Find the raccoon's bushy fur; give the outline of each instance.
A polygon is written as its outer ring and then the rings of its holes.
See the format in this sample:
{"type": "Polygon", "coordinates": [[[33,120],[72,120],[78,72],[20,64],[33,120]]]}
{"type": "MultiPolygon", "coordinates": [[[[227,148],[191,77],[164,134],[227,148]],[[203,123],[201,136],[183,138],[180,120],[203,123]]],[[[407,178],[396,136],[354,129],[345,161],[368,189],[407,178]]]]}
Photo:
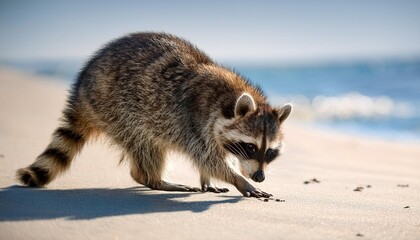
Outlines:
{"type": "Polygon", "coordinates": [[[201,174],[201,182],[203,189],[210,186],[209,178],[216,178],[235,185],[244,195],[260,196],[264,193],[252,187],[241,174],[234,171],[226,162],[228,138],[223,140],[221,125],[228,131],[228,127],[247,128],[249,138],[254,138],[262,131],[271,131],[272,138],[280,138],[281,109],[274,109],[270,107],[260,89],[253,86],[237,74],[215,63],[206,55],[191,44],[173,35],[161,33],[134,33],[111,42],[93,56],[80,73],[71,90],[67,105],[63,113],[62,124],[54,133],[51,142],[43,153],[29,167],[18,170],[18,177],[24,185],[35,187],[44,186],[69,167],[73,158],[80,151],[87,140],[98,133],[103,133],[121,147],[131,166],[131,174],[134,180],[153,189],[184,191],[194,191],[198,189],[181,185],[168,183],[161,180],[165,157],[167,152],[174,149],[188,154],[201,174]],[[258,126],[244,125],[247,119],[260,117],[260,123],[253,121],[258,126]],[[246,92],[243,105],[238,105],[238,99],[246,92]],[[270,124],[271,129],[263,130],[262,125],[266,128],[270,124]]]}

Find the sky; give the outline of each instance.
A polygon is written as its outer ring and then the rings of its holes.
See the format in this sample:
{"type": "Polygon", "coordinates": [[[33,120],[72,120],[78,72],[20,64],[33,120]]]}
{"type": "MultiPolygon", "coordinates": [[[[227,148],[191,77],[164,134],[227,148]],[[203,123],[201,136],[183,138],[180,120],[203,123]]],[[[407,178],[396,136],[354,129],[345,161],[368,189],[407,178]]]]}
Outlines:
{"type": "Polygon", "coordinates": [[[107,42],[127,33],[142,31],[163,31],[178,35],[192,42],[216,60],[271,61],[304,61],[383,58],[408,58],[420,56],[420,1],[394,0],[372,1],[368,0],[343,1],[339,0],[301,1],[260,1],[238,0],[224,1],[220,0],[204,1],[190,0],[168,1],[147,0],[137,1],[88,1],[78,0],[66,1],[44,0],[0,0],[0,60],[86,58],[107,42]]]}

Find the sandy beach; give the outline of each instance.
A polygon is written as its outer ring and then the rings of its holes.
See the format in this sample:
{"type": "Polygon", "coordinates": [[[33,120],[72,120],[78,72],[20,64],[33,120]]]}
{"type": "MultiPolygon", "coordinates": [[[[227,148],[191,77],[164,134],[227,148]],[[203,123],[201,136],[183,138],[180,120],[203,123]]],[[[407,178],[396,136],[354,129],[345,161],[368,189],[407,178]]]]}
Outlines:
{"type": "MultiPolygon", "coordinates": [[[[280,199],[285,201],[271,200],[267,202],[253,198],[245,198],[232,186],[221,183],[218,185],[230,188],[229,193],[177,193],[152,191],[135,183],[130,177],[127,165],[119,164],[119,150],[109,145],[104,139],[88,144],[72,164],[71,169],[43,189],[21,188],[15,178],[16,169],[29,165],[45,148],[53,131],[58,125],[58,120],[66,100],[68,86],[58,80],[26,74],[0,67],[0,239],[237,239],[420,239],[420,143],[403,143],[361,138],[316,130],[290,119],[284,126],[286,146],[284,156],[271,164],[265,181],[255,186],[274,195],[274,199],[280,199]]],[[[174,154],[169,156],[166,177],[174,182],[199,186],[199,176],[184,156],[174,154]]]]}

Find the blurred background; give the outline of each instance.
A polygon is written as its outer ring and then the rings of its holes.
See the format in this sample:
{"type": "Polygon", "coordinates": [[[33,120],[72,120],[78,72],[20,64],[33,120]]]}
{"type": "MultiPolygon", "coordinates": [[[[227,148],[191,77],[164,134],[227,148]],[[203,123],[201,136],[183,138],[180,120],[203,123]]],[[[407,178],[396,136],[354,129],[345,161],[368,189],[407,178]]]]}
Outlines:
{"type": "Polygon", "coordinates": [[[15,68],[31,73],[53,76],[68,84],[72,82],[80,69],[92,54],[108,41],[130,32],[143,31],[162,31],[178,35],[190,41],[206,52],[217,62],[225,64],[253,82],[261,86],[273,104],[293,103],[295,107],[294,117],[296,121],[320,128],[357,135],[391,140],[420,141],[420,34],[420,1],[393,0],[373,1],[369,0],[357,1],[250,1],[246,0],[216,1],[195,1],[191,0],[171,1],[71,1],[26,1],[0,0],[0,65],[15,68]]]}

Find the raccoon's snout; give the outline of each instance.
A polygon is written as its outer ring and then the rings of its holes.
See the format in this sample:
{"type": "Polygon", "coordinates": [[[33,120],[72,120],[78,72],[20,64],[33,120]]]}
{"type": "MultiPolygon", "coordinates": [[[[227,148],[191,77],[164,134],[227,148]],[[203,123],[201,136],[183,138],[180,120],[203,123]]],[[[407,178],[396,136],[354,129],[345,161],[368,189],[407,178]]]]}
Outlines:
{"type": "Polygon", "coordinates": [[[258,182],[263,182],[265,180],[265,176],[263,171],[261,170],[259,170],[253,174],[252,179],[253,181],[258,182]]]}

